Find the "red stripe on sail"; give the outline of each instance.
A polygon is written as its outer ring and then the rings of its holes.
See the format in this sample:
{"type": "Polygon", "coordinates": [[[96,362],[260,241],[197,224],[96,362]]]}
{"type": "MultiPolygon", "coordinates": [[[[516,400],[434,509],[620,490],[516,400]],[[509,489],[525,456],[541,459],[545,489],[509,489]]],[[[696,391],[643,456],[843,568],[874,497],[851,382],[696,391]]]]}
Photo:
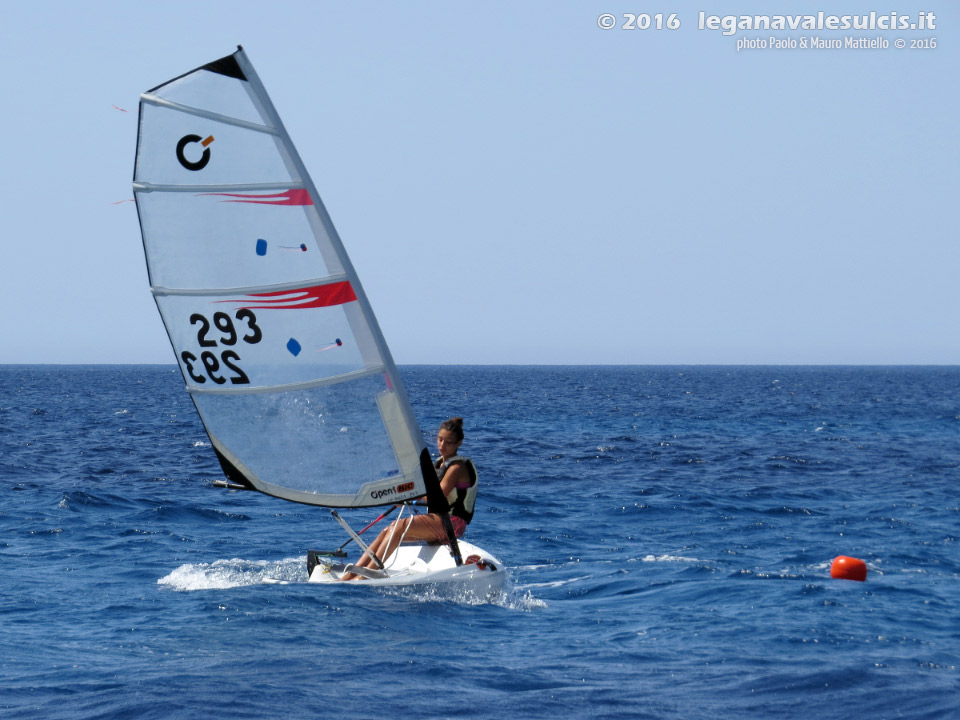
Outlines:
{"type": "Polygon", "coordinates": [[[291,189],[282,193],[266,194],[207,193],[200,193],[199,195],[219,196],[240,199],[224,200],[220,202],[231,202],[291,206],[306,206],[314,204],[307,189],[291,189]]]}
{"type": "Polygon", "coordinates": [[[223,300],[215,302],[222,303],[235,303],[250,309],[304,309],[335,306],[358,300],[349,281],[340,282],[297,289],[247,295],[244,300],[223,300]]]}

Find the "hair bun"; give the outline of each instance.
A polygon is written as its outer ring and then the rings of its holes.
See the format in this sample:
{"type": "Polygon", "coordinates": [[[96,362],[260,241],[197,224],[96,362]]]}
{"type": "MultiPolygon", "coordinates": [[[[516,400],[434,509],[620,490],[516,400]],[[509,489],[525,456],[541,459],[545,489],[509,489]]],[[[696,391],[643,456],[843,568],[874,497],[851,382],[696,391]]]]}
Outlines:
{"type": "Polygon", "coordinates": [[[459,441],[463,440],[463,417],[454,417],[441,423],[440,428],[442,430],[446,430],[450,432],[453,432],[459,441]]]}

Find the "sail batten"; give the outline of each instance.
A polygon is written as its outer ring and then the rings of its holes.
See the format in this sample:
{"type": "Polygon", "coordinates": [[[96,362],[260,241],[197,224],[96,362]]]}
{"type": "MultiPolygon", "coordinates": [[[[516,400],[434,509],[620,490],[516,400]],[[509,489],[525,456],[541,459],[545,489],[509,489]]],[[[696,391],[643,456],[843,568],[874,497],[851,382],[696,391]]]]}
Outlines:
{"type": "Polygon", "coordinates": [[[276,128],[217,113],[167,100],[145,92],[140,98],[143,103],[172,110],[225,124],[274,135],[280,135],[276,128]]]}
{"type": "Polygon", "coordinates": [[[187,384],[185,389],[192,394],[208,394],[212,393],[227,394],[244,394],[290,392],[354,381],[365,377],[381,375],[385,372],[386,368],[382,365],[351,372],[344,375],[298,383],[248,388],[242,387],[209,387],[187,384]]]}
{"type": "MultiPolygon", "coordinates": [[[[176,295],[220,296],[227,295],[275,292],[298,289],[302,286],[303,282],[289,282],[269,285],[227,288],[173,288],[158,286],[151,287],[151,291],[155,296],[176,295]]],[[[343,272],[321,278],[315,278],[307,281],[311,286],[328,285],[341,283],[347,280],[347,276],[343,272]]]]}
{"type": "Polygon", "coordinates": [[[423,495],[434,478],[424,474],[422,460],[426,447],[390,352],[355,271],[317,191],[257,75],[242,50],[161,84],[141,96],[134,189],[151,289],[189,392],[227,475],[236,482],[277,497],[310,504],[349,507],[379,505],[423,495]]]}
{"type": "Polygon", "coordinates": [[[259,183],[215,183],[202,185],[198,184],[160,184],[144,182],[134,182],[134,191],[145,193],[157,192],[208,193],[245,193],[261,191],[285,191],[293,189],[304,189],[304,183],[292,180],[287,182],[259,183]]]}

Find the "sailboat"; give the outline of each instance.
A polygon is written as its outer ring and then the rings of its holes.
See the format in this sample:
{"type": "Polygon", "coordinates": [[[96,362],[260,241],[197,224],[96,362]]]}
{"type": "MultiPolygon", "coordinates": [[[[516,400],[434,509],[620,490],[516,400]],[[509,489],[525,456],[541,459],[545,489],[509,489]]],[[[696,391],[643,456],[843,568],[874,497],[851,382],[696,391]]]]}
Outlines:
{"type": "MultiPolygon", "coordinates": [[[[359,548],[367,547],[336,510],[401,504],[426,495],[430,511],[446,516],[447,508],[431,458],[401,379],[365,293],[323,203],[267,93],[241,46],[237,51],[159,85],[141,96],[136,160],[133,183],[151,289],[190,394],[225,475],[224,487],[257,491],[287,501],[328,508],[359,548]]],[[[446,545],[403,544],[391,558],[377,558],[369,578],[351,585],[440,585],[487,593],[498,592],[504,583],[503,563],[485,551],[449,533],[446,545]]],[[[308,552],[309,582],[334,582],[345,572],[343,545],[337,552],[308,552]]]]}

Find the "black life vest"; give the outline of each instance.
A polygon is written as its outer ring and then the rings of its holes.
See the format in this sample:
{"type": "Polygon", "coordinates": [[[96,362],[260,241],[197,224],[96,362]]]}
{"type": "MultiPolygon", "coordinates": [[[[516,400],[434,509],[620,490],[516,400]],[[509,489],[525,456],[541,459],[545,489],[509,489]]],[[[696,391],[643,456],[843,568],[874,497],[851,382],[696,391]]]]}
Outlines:
{"type": "Polygon", "coordinates": [[[478,482],[478,475],[474,463],[468,458],[457,455],[444,462],[443,457],[436,461],[435,466],[437,470],[438,478],[442,481],[444,475],[451,466],[458,464],[463,465],[467,470],[471,483],[468,488],[459,488],[455,487],[447,494],[446,498],[450,508],[450,514],[460,517],[467,523],[471,522],[473,516],[478,482]]]}

